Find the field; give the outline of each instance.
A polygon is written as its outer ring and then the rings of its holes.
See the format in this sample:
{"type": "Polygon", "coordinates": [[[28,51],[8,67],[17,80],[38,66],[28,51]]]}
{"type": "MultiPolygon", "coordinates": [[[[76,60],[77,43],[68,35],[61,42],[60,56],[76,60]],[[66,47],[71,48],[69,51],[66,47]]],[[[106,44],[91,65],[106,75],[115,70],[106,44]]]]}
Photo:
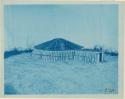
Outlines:
{"type": "Polygon", "coordinates": [[[24,94],[28,95],[33,94],[80,94],[117,94],[118,92],[118,56],[115,56],[105,55],[105,60],[103,63],[93,64],[86,64],[82,62],[75,61],[63,62],[45,62],[43,61],[39,58],[35,56],[30,56],[30,53],[26,53],[24,54],[16,55],[5,59],[4,71],[5,75],[4,74],[5,90],[5,94],[24,94]]]}

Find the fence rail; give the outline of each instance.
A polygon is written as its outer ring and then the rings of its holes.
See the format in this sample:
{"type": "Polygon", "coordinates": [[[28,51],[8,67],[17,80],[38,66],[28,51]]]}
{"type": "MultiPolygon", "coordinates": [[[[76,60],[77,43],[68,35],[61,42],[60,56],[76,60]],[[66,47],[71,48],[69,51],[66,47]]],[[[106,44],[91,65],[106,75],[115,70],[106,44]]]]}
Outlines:
{"type": "Polygon", "coordinates": [[[44,61],[55,61],[53,62],[58,61],[74,61],[78,60],[76,61],[81,61],[85,63],[95,63],[102,62],[103,60],[103,53],[101,52],[87,51],[78,51],[74,50],[66,51],[48,51],[38,50],[34,50],[33,53],[33,55],[36,55],[44,61]]]}

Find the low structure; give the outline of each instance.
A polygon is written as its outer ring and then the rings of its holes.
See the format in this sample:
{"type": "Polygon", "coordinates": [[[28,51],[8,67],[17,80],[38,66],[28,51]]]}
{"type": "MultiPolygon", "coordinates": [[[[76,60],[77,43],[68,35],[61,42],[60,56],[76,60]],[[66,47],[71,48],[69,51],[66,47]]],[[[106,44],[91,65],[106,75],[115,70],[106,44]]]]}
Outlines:
{"type": "Polygon", "coordinates": [[[87,63],[95,63],[102,62],[103,60],[103,53],[98,51],[90,50],[85,50],[84,47],[77,44],[71,42],[64,39],[58,38],[51,40],[35,46],[34,48],[33,55],[36,55],[44,61],[55,61],[53,62],[58,61],[81,61],[87,63]]]}

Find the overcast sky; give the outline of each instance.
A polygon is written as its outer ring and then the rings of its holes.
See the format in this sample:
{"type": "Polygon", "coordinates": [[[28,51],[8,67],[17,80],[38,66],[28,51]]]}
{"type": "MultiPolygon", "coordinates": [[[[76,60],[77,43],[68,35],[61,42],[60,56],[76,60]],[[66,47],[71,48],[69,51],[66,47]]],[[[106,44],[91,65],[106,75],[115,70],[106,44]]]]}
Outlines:
{"type": "Polygon", "coordinates": [[[5,49],[7,50],[16,47],[24,48],[32,46],[46,41],[55,38],[63,38],[69,40],[85,47],[92,47],[95,45],[102,45],[108,48],[116,49],[117,51],[118,45],[118,5],[113,4],[111,5],[103,5],[98,4],[89,5],[85,4],[77,5],[71,5],[65,4],[67,5],[6,5],[5,8],[5,38],[5,49]]]}

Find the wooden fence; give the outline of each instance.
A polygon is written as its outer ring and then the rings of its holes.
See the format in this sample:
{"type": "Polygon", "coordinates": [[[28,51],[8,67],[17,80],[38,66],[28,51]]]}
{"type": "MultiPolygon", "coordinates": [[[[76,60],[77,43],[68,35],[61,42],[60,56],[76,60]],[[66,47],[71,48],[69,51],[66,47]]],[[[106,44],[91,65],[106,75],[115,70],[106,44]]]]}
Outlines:
{"type": "Polygon", "coordinates": [[[60,61],[81,61],[85,63],[95,63],[102,62],[103,60],[103,53],[101,52],[87,51],[78,51],[74,50],[66,51],[48,51],[38,50],[34,50],[33,53],[33,55],[37,55],[40,59],[41,57],[41,60],[48,61],[55,61],[53,62],[60,61]]]}

